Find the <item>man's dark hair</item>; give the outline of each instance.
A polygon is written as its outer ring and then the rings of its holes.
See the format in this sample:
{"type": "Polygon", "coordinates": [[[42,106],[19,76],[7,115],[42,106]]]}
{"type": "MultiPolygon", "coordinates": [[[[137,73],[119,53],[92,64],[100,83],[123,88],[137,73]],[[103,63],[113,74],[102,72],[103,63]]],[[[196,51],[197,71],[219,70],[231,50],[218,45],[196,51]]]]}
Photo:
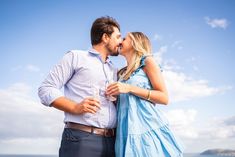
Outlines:
{"type": "Polygon", "coordinates": [[[96,45],[100,43],[102,39],[103,34],[105,33],[109,36],[111,36],[111,35],[114,31],[113,27],[117,27],[119,30],[120,32],[120,27],[118,23],[114,18],[107,16],[106,17],[102,17],[98,18],[93,22],[90,33],[91,39],[91,43],[92,45],[96,45]]]}

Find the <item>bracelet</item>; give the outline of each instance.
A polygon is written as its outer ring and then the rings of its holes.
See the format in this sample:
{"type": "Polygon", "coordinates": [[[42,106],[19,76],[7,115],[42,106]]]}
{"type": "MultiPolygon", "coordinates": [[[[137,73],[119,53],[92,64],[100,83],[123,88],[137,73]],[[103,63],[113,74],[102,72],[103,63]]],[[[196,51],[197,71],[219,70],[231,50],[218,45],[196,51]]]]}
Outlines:
{"type": "Polygon", "coordinates": [[[151,94],[151,90],[148,90],[148,94],[147,99],[149,102],[151,94]]]}

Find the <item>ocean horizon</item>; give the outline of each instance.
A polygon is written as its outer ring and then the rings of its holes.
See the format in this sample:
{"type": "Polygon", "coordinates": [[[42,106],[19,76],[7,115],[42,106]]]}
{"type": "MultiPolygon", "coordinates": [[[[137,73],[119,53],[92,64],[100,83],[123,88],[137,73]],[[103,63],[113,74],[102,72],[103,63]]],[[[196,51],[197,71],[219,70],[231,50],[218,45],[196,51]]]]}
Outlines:
{"type": "MultiPolygon", "coordinates": [[[[58,157],[58,155],[45,155],[29,154],[0,154],[0,157],[58,157]]],[[[186,153],[182,156],[187,157],[219,157],[216,155],[201,155],[198,153],[186,153]]]]}

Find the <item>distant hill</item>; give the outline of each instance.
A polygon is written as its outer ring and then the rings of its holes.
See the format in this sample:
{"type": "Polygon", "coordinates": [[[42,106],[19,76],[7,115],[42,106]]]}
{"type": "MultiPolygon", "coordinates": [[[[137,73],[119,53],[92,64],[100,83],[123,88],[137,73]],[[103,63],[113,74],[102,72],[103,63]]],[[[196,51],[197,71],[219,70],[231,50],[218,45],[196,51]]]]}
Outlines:
{"type": "Polygon", "coordinates": [[[213,155],[224,156],[235,157],[235,150],[223,149],[210,149],[205,151],[201,153],[199,154],[201,155],[213,155]]]}

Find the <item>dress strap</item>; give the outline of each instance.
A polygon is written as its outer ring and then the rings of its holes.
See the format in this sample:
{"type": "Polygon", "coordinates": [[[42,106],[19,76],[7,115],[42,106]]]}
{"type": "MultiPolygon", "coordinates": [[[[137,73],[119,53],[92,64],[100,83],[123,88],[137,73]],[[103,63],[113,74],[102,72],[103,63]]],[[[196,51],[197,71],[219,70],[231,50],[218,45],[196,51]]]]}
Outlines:
{"type": "Polygon", "coordinates": [[[144,55],[141,57],[140,64],[139,68],[141,68],[145,66],[145,60],[147,57],[154,56],[150,54],[148,55],[144,55]]]}
{"type": "MultiPolygon", "coordinates": [[[[136,69],[139,69],[145,66],[145,59],[148,57],[153,57],[153,55],[151,54],[147,55],[143,55],[140,61],[140,64],[139,68],[136,69]]],[[[162,73],[163,71],[162,66],[159,64],[158,65],[160,69],[162,73]]]]}

